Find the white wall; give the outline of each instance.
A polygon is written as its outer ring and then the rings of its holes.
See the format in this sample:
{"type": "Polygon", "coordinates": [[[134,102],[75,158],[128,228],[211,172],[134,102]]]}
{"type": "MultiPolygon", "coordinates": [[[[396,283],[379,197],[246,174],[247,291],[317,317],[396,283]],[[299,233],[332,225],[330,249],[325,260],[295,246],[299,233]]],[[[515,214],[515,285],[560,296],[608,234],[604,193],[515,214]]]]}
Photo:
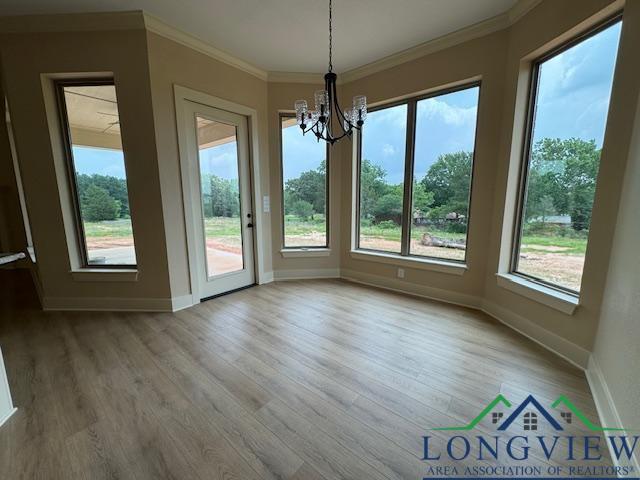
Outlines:
{"type": "MultiPolygon", "coordinates": [[[[592,388],[603,422],[635,430],[634,435],[640,427],[640,382],[638,376],[638,367],[640,363],[640,251],[638,241],[640,237],[640,214],[638,210],[640,203],[640,98],[628,98],[629,102],[637,102],[633,139],[627,165],[615,235],[611,250],[611,258],[600,317],[600,321],[588,374],[592,388]]],[[[636,467],[640,457],[636,452],[636,467]]]]}
{"type": "Polygon", "coordinates": [[[15,411],[11,398],[5,369],[1,349],[0,351],[0,427],[15,411]]]}

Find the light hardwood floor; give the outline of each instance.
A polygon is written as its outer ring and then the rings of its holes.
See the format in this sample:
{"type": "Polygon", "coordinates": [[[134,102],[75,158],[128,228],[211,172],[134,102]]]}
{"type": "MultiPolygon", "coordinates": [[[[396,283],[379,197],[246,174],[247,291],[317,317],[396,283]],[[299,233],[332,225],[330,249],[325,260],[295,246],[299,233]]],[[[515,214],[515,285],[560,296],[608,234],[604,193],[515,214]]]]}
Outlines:
{"type": "MultiPolygon", "coordinates": [[[[422,479],[429,463],[422,460],[424,434],[444,441],[447,433],[430,430],[437,427],[466,424],[500,393],[516,404],[530,393],[549,404],[564,393],[591,419],[598,421],[584,373],[483,314],[470,310],[336,280],[281,282],[240,291],[173,314],[133,313],[39,312],[32,295],[1,271],[4,284],[0,311],[0,338],[17,412],[0,430],[0,479],[93,479],[320,479],[422,479]]],[[[496,433],[489,419],[478,425],[478,433],[496,433]]],[[[546,465],[542,459],[532,455],[526,465],[546,465]]],[[[449,465],[475,465],[479,462],[442,462],[449,465]]]]}

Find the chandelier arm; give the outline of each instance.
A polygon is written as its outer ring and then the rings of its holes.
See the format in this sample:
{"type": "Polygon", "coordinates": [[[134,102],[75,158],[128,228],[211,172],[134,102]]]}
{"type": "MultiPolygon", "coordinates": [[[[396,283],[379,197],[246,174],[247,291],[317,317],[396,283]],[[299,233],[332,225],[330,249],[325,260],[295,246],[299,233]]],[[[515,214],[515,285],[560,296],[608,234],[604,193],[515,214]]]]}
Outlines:
{"type": "MultiPolygon", "coordinates": [[[[343,112],[340,107],[337,96],[337,85],[333,82],[332,86],[334,93],[336,113],[341,129],[344,134],[348,134],[348,130],[344,128],[344,124],[345,120],[350,126],[353,126],[351,122],[347,120],[343,112]]],[[[345,135],[341,135],[340,139],[341,138],[345,135]]]]}
{"type": "MultiPolygon", "coordinates": [[[[337,76],[333,73],[332,54],[332,0],[328,0],[329,4],[329,17],[328,21],[329,33],[329,64],[328,73],[324,76],[325,84],[326,99],[320,103],[320,110],[313,113],[319,115],[318,119],[310,126],[303,128],[304,122],[304,118],[302,118],[299,124],[304,134],[311,132],[315,135],[318,141],[321,139],[333,145],[334,143],[347,136],[351,137],[354,130],[361,130],[362,125],[357,125],[352,119],[348,119],[339,104],[337,90],[337,76]],[[339,129],[334,125],[337,121],[339,124],[339,129]]],[[[306,102],[300,101],[305,104],[299,107],[296,101],[296,111],[307,112],[306,102]]],[[[360,103],[364,102],[362,108],[366,109],[366,97],[357,97],[360,103]]],[[[316,107],[318,107],[319,98],[323,98],[319,96],[316,100],[316,107]]],[[[312,118],[311,111],[308,118],[312,118]]],[[[352,110],[351,115],[356,112],[352,110]]]]}

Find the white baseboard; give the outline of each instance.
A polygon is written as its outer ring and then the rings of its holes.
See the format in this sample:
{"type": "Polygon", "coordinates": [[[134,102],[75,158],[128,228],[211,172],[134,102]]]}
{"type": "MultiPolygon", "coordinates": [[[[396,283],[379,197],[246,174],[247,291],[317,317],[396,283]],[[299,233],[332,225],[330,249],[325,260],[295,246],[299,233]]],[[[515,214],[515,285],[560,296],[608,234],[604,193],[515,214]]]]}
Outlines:
{"type": "MultiPolygon", "coordinates": [[[[588,362],[588,367],[586,370],[586,375],[592,394],[601,424],[614,428],[624,428],[603,373],[594,355],[591,355],[588,362]]],[[[640,461],[637,453],[632,458],[630,465],[634,467],[634,471],[631,477],[637,477],[640,473],[640,461]]],[[[610,452],[611,458],[615,466],[629,465],[627,463],[621,464],[616,458],[609,443],[607,442],[610,452]]]]}
{"type": "Polygon", "coordinates": [[[171,301],[172,307],[172,311],[174,312],[190,307],[194,305],[194,299],[192,294],[189,294],[176,297],[172,297],[171,301]]]}
{"type": "Polygon", "coordinates": [[[261,285],[270,283],[274,281],[274,274],[273,270],[268,272],[263,272],[259,279],[258,284],[261,285]]]}
{"type": "Polygon", "coordinates": [[[14,414],[17,409],[13,406],[7,377],[3,359],[1,349],[0,352],[0,427],[14,414]]]}
{"type": "Polygon", "coordinates": [[[396,292],[457,305],[467,307],[478,309],[480,304],[479,298],[475,296],[454,292],[447,290],[417,284],[393,278],[389,278],[377,275],[364,273],[344,268],[341,272],[341,278],[357,283],[382,288],[396,292]]]}
{"type": "Polygon", "coordinates": [[[484,312],[495,319],[542,346],[553,353],[563,358],[582,370],[586,369],[590,353],[589,351],[541,327],[521,316],[478,297],[412,283],[393,278],[389,278],[350,270],[341,270],[341,277],[346,280],[367,285],[378,287],[397,292],[476,309],[484,312]]]}
{"type": "Polygon", "coordinates": [[[590,352],[587,350],[521,316],[490,301],[484,300],[480,309],[497,320],[571,363],[582,370],[586,370],[588,363],[590,352]]]}
{"type": "Polygon", "coordinates": [[[0,428],[18,409],[15,407],[14,407],[9,411],[2,417],[0,417],[0,428]]]}
{"type": "Polygon", "coordinates": [[[291,280],[314,279],[340,278],[340,270],[336,268],[332,269],[303,269],[281,270],[277,270],[273,272],[274,280],[277,281],[291,280]]]}
{"type": "Polygon", "coordinates": [[[44,311],[135,311],[158,312],[169,312],[173,311],[173,298],[131,298],[121,297],[117,298],[111,297],[44,297],[42,303],[44,311]]]}

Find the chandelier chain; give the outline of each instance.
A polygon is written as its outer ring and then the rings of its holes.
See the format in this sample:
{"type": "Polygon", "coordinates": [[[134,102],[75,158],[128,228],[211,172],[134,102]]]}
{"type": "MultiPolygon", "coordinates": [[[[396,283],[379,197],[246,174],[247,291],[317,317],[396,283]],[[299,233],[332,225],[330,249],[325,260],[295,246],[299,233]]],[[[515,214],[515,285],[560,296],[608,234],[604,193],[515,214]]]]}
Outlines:
{"type": "Polygon", "coordinates": [[[329,39],[329,59],[328,72],[324,77],[324,89],[316,91],[314,95],[315,109],[311,110],[306,100],[298,100],[294,103],[297,123],[302,131],[303,135],[310,132],[320,141],[325,141],[331,145],[345,137],[351,137],[353,132],[361,130],[367,115],[366,97],[362,95],[353,96],[353,106],[343,110],[340,105],[337,96],[337,76],[333,71],[332,55],[333,51],[333,23],[333,0],[327,0],[329,9],[328,21],[329,39]]]}
{"type": "Polygon", "coordinates": [[[329,0],[329,72],[332,72],[332,0],[329,0]]]}

